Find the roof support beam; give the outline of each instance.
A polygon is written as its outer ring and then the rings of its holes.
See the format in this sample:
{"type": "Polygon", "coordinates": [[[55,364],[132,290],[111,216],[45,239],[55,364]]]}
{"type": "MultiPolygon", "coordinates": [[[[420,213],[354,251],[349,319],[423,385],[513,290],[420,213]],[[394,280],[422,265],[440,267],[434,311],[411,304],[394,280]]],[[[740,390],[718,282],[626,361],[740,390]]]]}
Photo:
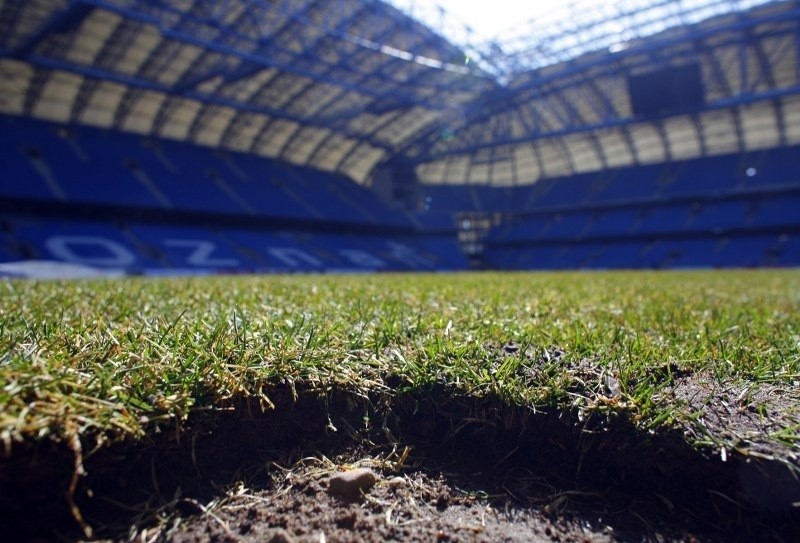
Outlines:
{"type": "Polygon", "coordinates": [[[34,51],[39,44],[51,35],[55,33],[64,33],[77,26],[94,10],[93,6],[87,5],[80,2],[71,2],[66,8],[53,14],[51,18],[24,42],[9,52],[8,56],[12,58],[19,59],[23,58],[34,51]]]}
{"type": "MultiPolygon", "coordinates": [[[[536,144],[535,141],[531,141],[530,145],[536,159],[539,178],[542,178],[545,171],[540,149],[536,144]]],[[[534,127],[531,126],[530,118],[525,115],[521,115],[519,118],[525,129],[531,132],[537,131],[539,130],[538,121],[539,121],[538,117],[535,118],[536,126],[534,127]]],[[[526,181],[530,182],[535,180],[531,179],[526,181]]]]}
{"type": "MultiPolygon", "coordinates": [[[[774,50],[767,53],[764,48],[762,42],[758,40],[754,40],[754,50],[759,66],[759,76],[750,89],[755,90],[765,80],[768,87],[774,89],[777,85],[775,75],[773,71],[773,66],[781,60],[791,48],[786,45],[791,42],[788,40],[780,40],[774,50]]],[[[783,103],[779,98],[772,101],[778,129],[778,135],[779,141],[782,146],[787,144],[786,127],[786,123],[783,112],[783,103]]]]}
{"type": "MultiPolygon", "coordinates": [[[[749,18],[738,19],[726,25],[704,28],[693,26],[685,33],[677,33],[672,37],[660,39],[653,39],[645,43],[612,54],[604,55],[590,62],[576,62],[562,70],[557,70],[543,76],[534,71],[528,81],[521,85],[508,89],[513,93],[495,107],[486,107],[479,97],[475,102],[479,108],[472,104],[465,107],[466,122],[473,124],[488,118],[497,113],[517,107],[520,103],[532,100],[540,94],[538,90],[550,83],[556,83],[560,81],[569,81],[572,76],[579,75],[592,68],[599,68],[598,75],[619,72],[619,66],[631,67],[629,60],[633,57],[663,50],[690,40],[699,41],[721,34],[730,33],[737,33],[767,24],[800,19],[800,3],[795,8],[787,11],[749,18]]],[[[427,127],[398,151],[403,152],[415,145],[423,143],[429,148],[432,144],[430,139],[437,131],[436,127],[427,127]]],[[[788,34],[790,30],[784,28],[774,31],[775,35],[788,34]]],[[[714,44],[714,48],[729,45],[731,41],[714,44]]],[[[558,91],[571,85],[556,85],[558,91]]],[[[736,43],[740,39],[737,35],[731,42],[736,43]]]]}
{"type": "MultiPolygon", "coordinates": [[[[253,75],[264,68],[262,64],[250,61],[244,61],[238,64],[235,68],[231,69],[230,64],[230,57],[226,57],[217,62],[211,69],[198,73],[198,69],[211,53],[205,51],[194,60],[184,76],[175,86],[175,93],[183,90],[193,88],[213,78],[222,76],[226,84],[230,84],[253,75]]],[[[216,40],[221,41],[230,37],[238,26],[246,24],[248,19],[255,16],[248,9],[238,15],[236,19],[223,26],[221,31],[216,40]]],[[[282,32],[289,24],[288,22],[274,34],[282,32]]],[[[258,21],[249,21],[253,26],[258,27],[258,21]]],[[[182,26],[183,20],[178,26],[182,26]]],[[[305,9],[301,5],[300,9],[305,9]]]]}
{"type": "MultiPolygon", "coordinates": [[[[172,95],[170,87],[156,82],[103,69],[51,58],[32,55],[25,60],[36,67],[68,72],[91,78],[109,81],[139,89],[146,90],[172,95]]],[[[290,114],[282,110],[266,106],[240,102],[236,100],[217,95],[191,90],[183,93],[180,97],[198,101],[206,105],[223,106],[296,122],[301,124],[326,128],[330,127],[320,123],[316,123],[313,118],[306,118],[290,114]]],[[[389,146],[371,138],[365,138],[363,134],[344,129],[338,130],[345,135],[361,139],[373,146],[383,149],[391,150],[389,146]]],[[[0,57],[4,56],[4,51],[0,49],[0,57]]]]}
{"type": "MultiPolygon", "coordinates": [[[[561,122],[562,129],[554,129],[550,123],[544,116],[538,116],[537,123],[546,130],[557,131],[562,131],[569,127],[574,127],[579,125],[572,122],[557,110],[559,108],[549,107],[548,110],[552,112],[555,117],[561,122]]],[[[575,163],[569,147],[561,136],[555,140],[570,170],[575,172],[575,163]]],[[[566,108],[566,103],[563,99],[563,97],[559,97],[559,102],[566,108]]],[[[506,144],[511,139],[507,138],[506,144]]],[[[543,168],[543,164],[540,164],[540,168],[543,168]]]]}
{"type": "MultiPolygon", "coordinates": [[[[391,112],[384,120],[370,130],[367,135],[373,137],[398,120],[405,110],[409,110],[415,106],[414,101],[408,100],[407,94],[400,89],[392,88],[370,102],[324,118],[335,127],[343,126],[366,111],[369,113],[372,105],[390,104],[390,109],[383,112],[371,112],[380,115],[391,112]]],[[[405,62],[398,58],[387,60],[374,74],[363,74],[358,82],[377,76],[387,76],[394,71],[396,66],[405,62]]],[[[369,6],[365,3],[335,29],[336,33],[343,32],[363,15],[367,7],[374,10],[375,4],[369,6]]],[[[425,35],[419,43],[412,44],[409,48],[410,52],[415,54],[431,44],[438,36],[429,33],[425,35]]],[[[414,76],[406,80],[404,84],[417,86],[422,79],[429,74],[426,70],[418,70],[414,76]]],[[[317,156],[319,150],[325,147],[330,139],[337,136],[333,130],[330,135],[320,141],[317,148],[310,156],[311,161],[317,156]]],[[[392,19],[391,32],[385,32],[387,36],[399,31],[406,21],[392,19]]],[[[361,49],[351,54],[347,59],[349,63],[354,63],[356,58],[365,52],[361,49]]],[[[337,94],[332,94],[327,99],[328,104],[332,102],[345,92],[340,90],[337,94]]],[[[306,88],[295,96],[293,102],[298,99],[310,88],[306,88]]]]}
{"type": "MultiPolygon", "coordinates": [[[[302,90],[298,91],[294,95],[282,108],[289,109],[308,92],[316,86],[317,81],[309,81],[302,90]]],[[[351,15],[343,19],[336,28],[336,32],[342,32],[347,28],[360,16],[364,9],[363,5],[358,7],[351,15]]],[[[302,131],[298,130],[284,142],[284,144],[277,155],[282,158],[285,151],[293,145],[295,139],[302,131]]],[[[316,47],[325,42],[327,36],[323,35],[316,39],[310,44],[306,44],[306,48],[309,50],[316,47]]],[[[259,140],[268,132],[272,124],[269,120],[261,129],[258,138],[254,138],[254,142],[259,140]]],[[[289,24],[287,24],[276,33],[276,36],[291,29],[289,24]]],[[[312,5],[316,6],[318,2],[314,1],[307,5],[307,11],[312,5]]],[[[345,91],[340,89],[336,94],[340,94],[345,91]]],[[[336,125],[328,120],[331,125],[336,125]]],[[[235,126],[232,122],[230,127],[235,126]]]]}
{"type": "MultiPolygon", "coordinates": [[[[197,36],[188,31],[173,27],[166,27],[158,17],[135,9],[125,7],[103,0],[78,0],[78,1],[99,7],[138,22],[156,27],[163,36],[221,54],[258,64],[264,67],[272,67],[288,73],[310,78],[369,96],[380,97],[381,93],[368,87],[353,84],[350,78],[339,78],[325,75],[318,70],[304,68],[303,64],[309,63],[321,67],[328,66],[332,68],[341,66],[327,62],[313,55],[286,50],[278,51],[284,55],[292,55],[292,61],[279,61],[267,51],[246,51],[241,48],[216,41],[216,37],[212,39],[197,36]]],[[[416,88],[403,81],[389,79],[388,81],[408,94],[410,101],[422,107],[434,109],[443,104],[445,99],[440,99],[440,103],[415,96],[416,88]]],[[[450,90],[438,85],[431,85],[438,90],[450,90]]],[[[198,22],[208,25],[215,22],[203,20],[198,22]]],[[[477,77],[464,72],[463,77],[477,77]]],[[[377,55],[381,53],[379,49],[373,49],[377,55]]],[[[431,70],[438,70],[441,68],[427,67],[431,70]]],[[[259,3],[260,0],[250,0],[259,3]]]]}
{"type": "MultiPolygon", "coordinates": [[[[598,112],[605,113],[599,117],[607,121],[620,117],[620,113],[617,111],[608,95],[600,89],[595,79],[590,77],[586,76],[584,82],[602,104],[603,108],[597,108],[598,112]]],[[[631,132],[628,127],[622,127],[622,135],[632,155],[633,164],[640,164],[639,154],[634,144],[631,132]]],[[[604,167],[608,166],[608,156],[603,147],[604,159],[604,167]]]]}
{"type": "MultiPolygon", "coordinates": [[[[657,51],[667,49],[672,46],[691,40],[701,40],[727,33],[741,32],[761,25],[784,22],[800,17],[800,3],[795,2],[793,8],[785,11],[737,18],[728,24],[703,26],[696,24],[687,27],[685,32],[678,32],[672,33],[667,37],[655,37],[648,39],[645,43],[614,53],[612,57],[625,60],[630,57],[652,50],[657,51]]],[[[587,67],[598,64],[605,64],[606,60],[600,58],[595,61],[575,66],[581,71],[587,67]]],[[[518,89],[521,90],[535,86],[541,79],[529,81],[518,89]]],[[[577,31],[575,29],[565,29],[564,34],[577,31]]],[[[666,0],[671,3],[676,0],[666,0]]]]}
{"type": "MultiPolygon", "coordinates": [[[[532,135],[513,138],[503,143],[510,145],[552,138],[556,138],[571,134],[617,127],[624,127],[642,122],[642,119],[634,118],[627,118],[601,123],[596,123],[580,127],[573,127],[568,129],[542,132],[532,135]]],[[[800,94],[800,84],[794,86],[724,99],[707,105],[704,111],[721,110],[744,105],[781,98],[787,96],[800,94]]],[[[425,154],[418,157],[413,157],[413,163],[418,164],[435,160],[445,157],[470,153],[495,145],[493,141],[469,146],[449,149],[445,152],[425,154]]],[[[650,122],[668,119],[671,115],[665,115],[658,117],[652,117],[646,120],[650,122]]]]}

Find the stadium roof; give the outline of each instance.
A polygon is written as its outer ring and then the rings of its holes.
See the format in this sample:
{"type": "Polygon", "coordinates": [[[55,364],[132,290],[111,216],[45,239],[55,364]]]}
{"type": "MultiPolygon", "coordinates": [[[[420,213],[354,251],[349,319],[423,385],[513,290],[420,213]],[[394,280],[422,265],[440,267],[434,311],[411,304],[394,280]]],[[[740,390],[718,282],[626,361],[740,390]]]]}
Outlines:
{"type": "Polygon", "coordinates": [[[535,2],[521,3],[515,0],[489,2],[468,0],[437,0],[446,4],[447,8],[441,7],[434,2],[422,0],[388,0],[395,6],[422,21],[484,63],[484,67],[503,80],[516,73],[567,61],[584,53],[606,49],[614,51],[625,48],[627,42],[648,37],[670,28],[697,23],[718,15],[739,12],[766,3],[770,0],[569,0],[563,3],[535,2]],[[507,29],[494,24],[494,19],[501,21],[509,19],[497,16],[496,10],[511,10],[516,24],[507,29]],[[480,17],[484,20],[472,20],[467,17],[480,17]],[[520,23],[520,17],[529,18],[520,23]]]}
{"type": "Polygon", "coordinates": [[[656,163],[729,153],[746,153],[800,142],[800,1],[773,2],[749,7],[753,2],[656,0],[649,2],[621,2],[601,16],[584,25],[577,16],[572,32],[565,23],[526,41],[527,47],[507,56],[507,85],[460,109],[455,121],[445,127],[432,127],[401,150],[416,161],[420,178],[430,183],[489,183],[495,185],[525,184],[539,179],[626,166],[656,163]],[[669,94],[669,77],[683,68],[697,70],[701,95],[696,103],[649,112],[636,111],[631,95],[631,81],[649,73],[664,74],[664,94],[669,94]],[[668,9],[672,16],[660,19],[654,15],[668,9]],[[537,53],[554,62],[537,64],[537,53]],[[621,32],[612,33],[614,23],[621,32]]]}
{"type": "Polygon", "coordinates": [[[750,8],[752,1],[628,0],[589,18],[558,23],[484,47],[445,39],[443,29],[409,16],[389,3],[369,0],[0,0],[0,112],[191,141],[203,145],[264,155],[347,175],[363,183],[383,161],[400,159],[417,167],[423,182],[527,183],[546,176],[786,144],[799,141],[798,62],[800,3],[795,0],[750,8]],[[634,115],[626,83],[633,74],[693,63],[700,65],[705,92],[702,108],[645,119],[634,115]]]}

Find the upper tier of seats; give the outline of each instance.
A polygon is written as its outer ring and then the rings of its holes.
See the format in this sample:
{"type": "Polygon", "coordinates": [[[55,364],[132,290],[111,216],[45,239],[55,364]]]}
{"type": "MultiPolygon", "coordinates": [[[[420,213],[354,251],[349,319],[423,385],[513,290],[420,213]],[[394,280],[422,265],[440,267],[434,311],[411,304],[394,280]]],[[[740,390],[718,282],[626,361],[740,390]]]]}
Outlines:
{"type": "Polygon", "coordinates": [[[0,183],[0,197],[44,201],[121,206],[140,209],[164,209],[206,213],[246,215],[327,223],[412,227],[411,219],[382,203],[373,192],[340,175],[287,164],[279,161],[232,152],[221,152],[182,142],[150,139],[140,136],[86,127],[63,127],[26,118],[3,116],[0,120],[0,168],[3,173],[0,183]]]}
{"type": "Polygon", "coordinates": [[[544,180],[527,189],[524,207],[508,217],[504,223],[490,232],[486,239],[485,264],[491,268],[524,269],[708,267],[781,265],[800,266],[800,147],[769,150],[745,156],[733,155],[579,175],[569,178],[544,180]]]}
{"type": "Polygon", "coordinates": [[[460,251],[452,216],[433,219],[437,227],[388,207],[371,191],[345,177],[261,157],[204,148],[189,144],[85,127],[65,127],[25,118],[0,117],[0,256],[0,263],[34,260],[56,261],[130,274],[250,272],[408,271],[467,269],[469,263],[460,251]]]}
{"type": "Polygon", "coordinates": [[[562,208],[607,206],[626,203],[729,195],[733,193],[749,194],[755,191],[779,189],[800,184],[800,146],[771,149],[745,155],[726,155],[662,164],[609,169],[601,172],[582,173],[573,176],[545,178],[531,185],[521,185],[514,187],[493,187],[471,184],[437,185],[423,185],[422,193],[431,212],[492,212],[509,213],[547,211],[562,208]]]}

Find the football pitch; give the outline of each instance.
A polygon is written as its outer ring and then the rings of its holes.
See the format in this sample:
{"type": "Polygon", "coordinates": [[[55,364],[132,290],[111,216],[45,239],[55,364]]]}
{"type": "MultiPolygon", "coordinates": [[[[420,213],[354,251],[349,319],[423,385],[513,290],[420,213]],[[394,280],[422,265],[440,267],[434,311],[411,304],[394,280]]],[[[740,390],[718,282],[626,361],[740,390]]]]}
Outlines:
{"type": "MultiPolygon", "coordinates": [[[[551,521],[553,533],[573,534],[589,517],[591,540],[620,536],[681,539],[690,534],[724,539],[732,533],[781,537],[796,533],[800,495],[800,273],[787,270],[563,273],[498,273],[162,278],[0,283],[0,414],[2,509],[13,514],[12,534],[147,540],[146,530],[166,541],[195,521],[228,533],[239,525],[236,502],[260,491],[296,492],[288,473],[325,488],[326,476],[360,466],[372,469],[379,484],[351,499],[363,522],[308,520],[308,537],[346,541],[363,525],[377,540],[393,538],[392,515],[404,511],[388,497],[396,484],[419,490],[408,499],[434,504],[436,510],[497,506],[498,501],[537,517],[530,532],[551,521]],[[425,498],[419,473],[440,482],[443,473],[453,495],[443,503],[425,498]],[[27,514],[36,506],[49,512],[32,529],[27,514]]],[[[466,533],[443,513],[426,523],[453,540],[496,540],[491,524],[466,533]]],[[[264,519],[261,536],[279,528],[264,519]]],[[[287,524],[285,537],[301,537],[287,524]]]]}

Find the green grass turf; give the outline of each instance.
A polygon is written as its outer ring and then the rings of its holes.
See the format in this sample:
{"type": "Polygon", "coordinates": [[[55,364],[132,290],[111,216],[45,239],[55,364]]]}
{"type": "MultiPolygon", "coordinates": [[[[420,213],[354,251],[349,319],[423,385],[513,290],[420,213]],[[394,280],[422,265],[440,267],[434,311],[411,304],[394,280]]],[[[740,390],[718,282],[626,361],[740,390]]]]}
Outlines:
{"type": "MultiPolygon", "coordinates": [[[[241,397],[258,397],[267,409],[271,384],[301,382],[323,390],[336,386],[363,392],[387,390],[422,390],[434,383],[451,385],[455,393],[480,396],[497,395],[511,404],[606,413],[623,413],[643,428],[692,423],[696,418],[678,402],[660,401],[658,392],[672,383],[675,372],[703,373],[717,381],[800,389],[800,273],[789,271],[728,272],[492,274],[172,278],[45,282],[12,281],[0,283],[0,437],[8,452],[15,441],[62,440],[77,435],[93,444],[141,437],[162,421],[178,421],[194,410],[218,409],[241,397]]],[[[790,425],[769,437],[796,448],[800,431],[790,425]]]]}

